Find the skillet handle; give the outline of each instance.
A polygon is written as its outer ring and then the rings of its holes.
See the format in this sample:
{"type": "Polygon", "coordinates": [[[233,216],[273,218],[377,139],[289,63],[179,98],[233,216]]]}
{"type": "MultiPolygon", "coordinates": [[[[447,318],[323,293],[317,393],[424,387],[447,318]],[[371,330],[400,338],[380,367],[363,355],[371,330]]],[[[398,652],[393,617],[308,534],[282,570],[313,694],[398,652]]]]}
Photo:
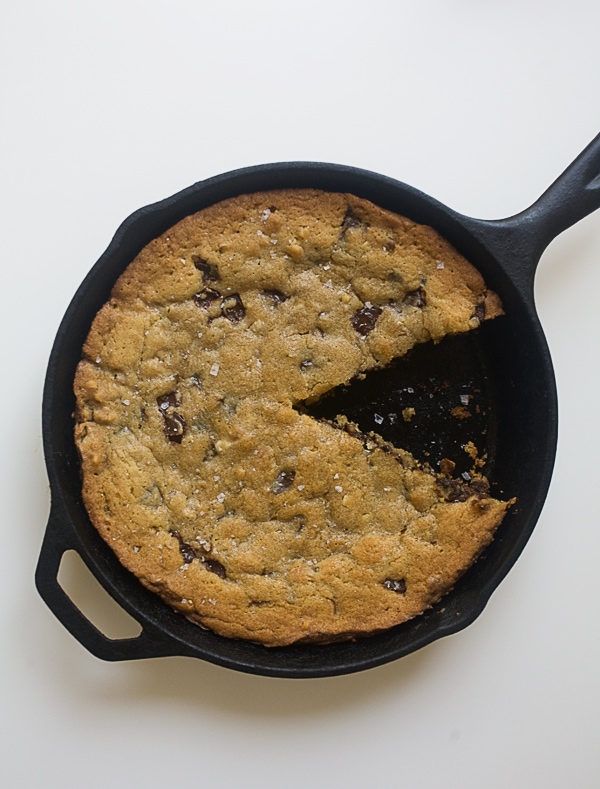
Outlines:
{"type": "Polygon", "coordinates": [[[144,622],[142,631],[138,637],[115,639],[108,638],[90,622],[65,592],[58,581],[58,574],[63,554],[69,550],[76,550],[82,558],[85,554],[75,533],[67,533],[63,527],[65,520],[61,517],[56,508],[52,506],[36,570],[35,579],[37,590],[50,609],[67,630],[92,654],[103,660],[114,661],[177,655],[184,654],[171,639],[148,622],[144,622]]]}
{"type": "Polygon", "coordinates": [[[542,254],[551,241],[562,232],[600,207],[600,133],[551,185],[534,204],[520,213],[509,218],[497,220],[480,220],[464,218],[463,224],[470,227],[472,231],[492,253],[532,308],[534,304],[533,289],[535,271],[542,254]]]}
{"type": "Polygon", "coordinates": [[[536,225],[538,245],[541,253],[555,237],[600,207],[600,133],[539,198],[532,206],[521,214],[521,218],[527,218],[536,225]]]}

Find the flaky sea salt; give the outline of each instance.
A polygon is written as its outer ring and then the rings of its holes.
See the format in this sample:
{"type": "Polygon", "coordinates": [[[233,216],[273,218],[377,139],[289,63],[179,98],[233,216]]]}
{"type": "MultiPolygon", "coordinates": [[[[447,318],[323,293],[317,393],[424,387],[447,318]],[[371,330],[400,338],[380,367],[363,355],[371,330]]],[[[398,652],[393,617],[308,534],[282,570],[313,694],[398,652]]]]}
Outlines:
{"type": "Polygon", "coordinates": [[[342,486],[338,485],[336,487],[335,485],[335,490],[339,493],[341,493],[343,490],[342,486]]]}
{"type": "Polygon", "coordinates": [[[221,503],[223,502],[225,498],[225,494],[223,493],[219,493],[216,498],[221,503]]]}
{"type": "Polygon", "coordinates": [[[211,367],[209,373],[213,376],[217,376],[219,372],[219,365],[218,363],[214,363],[211,367]]]}
{"type": "Polygon", "coordinates": [[[378,424],[382,424],[384,420],[384,417],[376,413],[374,415],[374,421],[378,424]]]}
{"type": "Polygon", "coordinates": [[[461,404],[466,405],[468,405],[470,400],[470,396],[467,394],[461,394],[460,397],[461,404]]]}

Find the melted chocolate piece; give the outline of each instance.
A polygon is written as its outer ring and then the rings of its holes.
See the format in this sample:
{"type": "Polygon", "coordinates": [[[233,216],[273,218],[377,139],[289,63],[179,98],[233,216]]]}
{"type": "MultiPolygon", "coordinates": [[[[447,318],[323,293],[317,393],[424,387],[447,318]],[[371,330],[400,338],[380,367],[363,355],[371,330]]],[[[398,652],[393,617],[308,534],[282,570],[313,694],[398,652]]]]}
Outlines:
{"type": "Polygon", "coordinates": [[[157,397],[158,408],[164,419],[164,431],[167,438],[174,443],[181,443],[185,430],[186,425],[184,417],[178,413],[170,410],[181,404],[180,394],[176,391],[157,397]]]}
{"type": "Polygon", "coordinates": [[[220,578],[225,579],[226,577],[226,570],[224,566],[218,561],[214,559],[202,558],[202,562],[206,569],[211,572],[219,576],[220,578]]]}
{"type": "Polygon", "coordinates": [[[185,542],[183,540],[180,534],[177,530],[171,530],[169,533],[179,541],[179,548],[185,563],[189,564],[196,558],[196,554],[192,546],[185,542]]]}
{"type": "Polygon", "coordinates": [[[472,480],[467,484],[457,479],[450,479],[442,477],[437,479],[437,483],[442,489],[446,500],[453,502],[460,502],[465,501],[472,496],[476,496],[480,498],[484,498],[489,496],[489,484],[485,479],[472,480]]]}
{"type": "Polygon", "coordinates": [[[282,303],[288,299],[289,297],[281,291],[276,289],[268,289],[263,291],[264,295],[271,300],[274,304],[278,304],[282,303]]]}
{"type": "Polygon", "coordinates": [[[358,310],[351,319],[352,326],[361,336],[366,336],[372,331],[375,326],[376,322],[382,311],[381,307],[367,306],[358,310]]]}
{"type": "Polygon", "coordinates": [[[446,500],[452,502],[459,502],[466,501],[470,495],[468,488],[457,479],[442,478],[438,478],[437,483],[442,489],[446,500]]]}
{"type": "Polygon", "coordinates": [[[348,208],[344,217],[341,227],[341,231],[340,238],[344,238],[347,231],[352,228],[360,227],[362,223],[361,219],[353,212],[351,208],[348,208]]]}
{"type": "Polygon", "coordinates": [[[221,307],[223,316],[234,322],[239,322],[246,316],[246,310],[239,294],[233,294],[224,298],[221,307]]]}
{"type": "Polygon", "coordinates": [[[203,308],[206,308],[210,306],[210,304],[216,300],[221,298],[221,294],[214,290],[209,288],[207,288],[193,295],[194,302],[199,306],[203,308]]]}
{"type": "Polygon", "coordinates": [[[408,292],[405,297],[403,301],[404,305],[417,307],[421,308],[426,306],[426,294],[425,289],[421,287],[413,291],[408,292]]]}
{"type": "Polygon", "coordinates": [[[159,408],[161,412],[165,412],[169,408],[179,406],[181,403],[179,393],[176,391],[174,391],[158,397],[157,402],[159,408]]]}
{"type": "Polygon", "coordinates": [[[164,424],[164,431],[167,438],[173,443],[181,444],[185,431],[186,423],[184,417],[176,412],[169,414],[163,412],[164,424]]]}
{"type": "Polygon", "coordinates": [[[295,478],[296,472],[292,470],[280,472],[272,486],[272,491],[277,494],[281,493],[285,490],[291,487],[295,478]]]}
{"type": "Polygon", "coordinates": [[[470,481],[469,487],[472,493],[481,497],[488,497],[490,494],[490,488],[489,483],[487,479],[477,479],[470,481]]]}
{"type": "Polygon", "coordinates": [[[202,273],[203,281],[204,283],[211,282],[215,282],[220,280],[220,274],[217,266],[199,257],[192,257],[193,261],[196,268],[202,273]]]}
{"type": "Polygon", "coordinates": [[[404,579],[386,579],[383,583],[384,587],[389,590],[399,594],[406,594],[406,583],[404,579]]]}

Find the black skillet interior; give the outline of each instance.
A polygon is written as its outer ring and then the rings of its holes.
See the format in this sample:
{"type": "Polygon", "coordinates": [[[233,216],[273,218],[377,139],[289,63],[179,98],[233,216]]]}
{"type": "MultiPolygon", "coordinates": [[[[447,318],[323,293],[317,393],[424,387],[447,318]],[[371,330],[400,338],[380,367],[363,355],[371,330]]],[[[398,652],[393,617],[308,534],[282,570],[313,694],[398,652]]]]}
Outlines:
{"type": "Polygon", "coordinates": [[[294,163],[259,166],[218,176],[135,213],[119,229],[114,240],[78,290],[60,326],[48,367],[43,406],[44,446],[52,493],[52,509],[36,575],[37,589],[60,620],[81,643],[100,658],[115,660],[164,655],[190,655],[246,672],[285,677],[312,677],[342,674],[369,668],[401,657],[442,636],[463,629],[479,615],[490,595],[519,556],[536,522],[549,485],[556,443],[556,396],[550,356],[532,303],[531,286],[537,258],[554,233],[550,230],[539,240],[519,229],[543,225],[548,212],[532,226],[532,211],[506,222],[491,223],[465,218],[412,188],[377,174],[337,165],[294,163]],[[373,430],[435,467],[444,456],[457,462],[457,473],[468,474],[473,462],[463,448],[470,440],[478,448],[495,495],[517,498],[491,546],[440,603],[420,617],[376,636],[340,644],[269,649],[252,643],[225,639],[190,623],[141,586],[119,563],[91,525],[81,501],[78,461],[72,437],[74,400],[71,380],[93,317],[108,297],[115,280],[142,247],[186,215],[236,194],[288,187],[311,187],[357,194],[381,206],[436,228],[477,266],[490,286],[500,294],[507,314],[462,337],[447,338],[437,346],[421,346],[386,370],[373,373],[310,408],[317,417],[343,412],[364,430],[373,430]],[[109,640],[87,621],[60,588],[56,579],[61,557],[66,549],[76,549],[105,588],[144,628],[138,639],[109,640]]]}

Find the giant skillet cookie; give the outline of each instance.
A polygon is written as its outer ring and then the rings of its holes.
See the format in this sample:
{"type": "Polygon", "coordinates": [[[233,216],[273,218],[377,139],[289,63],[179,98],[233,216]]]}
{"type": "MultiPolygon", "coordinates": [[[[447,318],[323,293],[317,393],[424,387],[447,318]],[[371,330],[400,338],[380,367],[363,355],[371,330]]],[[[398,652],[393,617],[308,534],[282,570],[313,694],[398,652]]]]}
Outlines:
{"type": "Polygon", "coordinates": [[[487,289],[479,273],[434,231],[350,195],[288,189],[233,198],[187,217],[143,249],[118,280],[109,301],[94,319],[76,375],[76,441],[81,460],[84,502],[93,523],[123,563],[145,585],[193,621],[220,634],[276,646],[300,642],[329,642],[377,632],[412,618],[440,600],[491,540],[510,503],[492,499],[484,477],[467,483],[451,478],[451,462],[438,474],[374,434],[365,435],[341,414],[335,422],[311,418],[305,407],[334,388],[402,356],[416,344],[472,329],[503,312],[498,297],[487,289]]]}

